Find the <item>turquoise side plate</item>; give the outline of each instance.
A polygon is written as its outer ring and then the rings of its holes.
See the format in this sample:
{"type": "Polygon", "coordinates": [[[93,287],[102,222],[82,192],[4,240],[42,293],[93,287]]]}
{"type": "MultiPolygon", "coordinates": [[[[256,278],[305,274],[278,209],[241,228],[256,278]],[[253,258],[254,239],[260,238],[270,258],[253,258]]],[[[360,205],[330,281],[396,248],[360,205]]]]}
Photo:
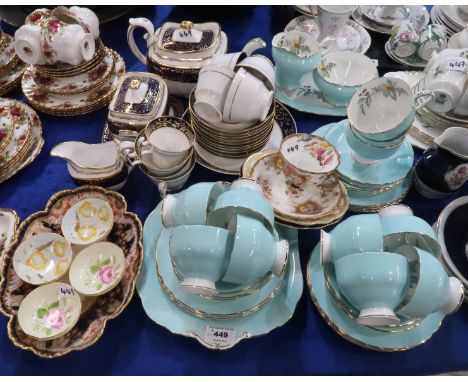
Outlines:
{"type": "Polygon", "coordinates": [[[284,280],[276,296],[258,311],[242,318],[226,320],[213,320],[200,318],[189,313],[175,305],[166,294],[158,281],[156,270],[156,244],[164,227],[161,221],[161,203],[151,213],[145,222],[143,231],[144,261],[141,273],[137,283],[137,290],[146,313],[156,323],[166,328],[173,333],[197,339],[204,346],[211,349],[225,350],[232,347],[244,339],[266,334],[272,330],[285,324],[292,316],[303,289],[303,279],[299,259],[297,230],[279,226],[275,226],[280,236],[289,240],[290,256],[284,280]],[[208,327],[234,329],[233,339],[227,343],[216,343],[204,336],[208,327]]]}
{"type": "Polygon", "coordinates": [[[346,130],[348,127],[348,119],[336,123],[323,126],[312,133],[322,137],[331,143],[340,152],[340,164],[337,171],[343,176],[355,182],[367,184],[378,185],[384,186],[403,178],[409,173],[413,166],[414,154],[411,144],[406,140],[403,142],[398,151],[388,158],[379,161],[374,165],[364,165],[357,162],[352,158],[346,138],[346,130]]]}
{"type": "Polygon", "coordinates": [[[276,99],[286,105],[294,109],[299,111],[321,115],[336,116],[347,116],[347,106],[336,106],[329,103],[324,99],[323,92],[315,83],[311,72],[303,76],[301,79],[299,87],[290,91],[282,90],[276,87],[275,96],[276,99]]]}
{"type": "Polygon", "coordinates": [[[377,330],[360,325],[346,315],[336,303],[329,293],[325,283],[323,268],[320,262],[320,245],[317,244],[311,254],[307,267],[307,282],[312,299],[319,313],[331,328],[341,336],[351,342],[367,349],[387,352],[407,350],[423,344],[438,330],[444,317],[443,313],[439,312],[434,313],[428,316],[417,326],[405,331],[391,333],[377,330]]]}

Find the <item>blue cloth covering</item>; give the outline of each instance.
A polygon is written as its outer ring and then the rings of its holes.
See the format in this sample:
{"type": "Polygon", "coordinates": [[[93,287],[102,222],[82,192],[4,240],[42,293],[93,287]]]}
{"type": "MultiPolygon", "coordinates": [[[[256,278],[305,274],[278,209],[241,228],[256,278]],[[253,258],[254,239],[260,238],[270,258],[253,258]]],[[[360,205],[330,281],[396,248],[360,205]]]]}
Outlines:
{"type": "MultiPolygon", "coordinates": [[[[425,344],[413,350],[400,353],[380,353],[363,349],[344,340],[327,325],[317,312],[306,287],[293,317],[286,325],[264,336],[244,341],[231,350],[220,352],[206,350],[195,340],[171,334],[168,330],[157,325],[146,316],[137,293],[128,307],[117,319],[108,322],[104,335],[91,347],[57,359],[45,360],[38,358],[31,352],[16,348],[7,337],[6,317],[0,315],[0,374],[27,375],[55,374],[59,375],[102,374],[152,375],[209,374],[217,375],[322,374],[428,374],[468,369],[468,309],[465,305],[454,315],[445,319],[440,330],[425,344]]],[[[272,35],[281,31],[289,20],[295,16],[291,9],[283,6],[241,6],[237,7],[215,6],[147,6],[135,8],[125,16],[100,26],[103,43],[122,54],[128,71],[146,71],[145,67],[132,54],[127,44],[126,35],[129,17],[148,17],[156,27],[166,20],[219,21],[229,40],[229,51],[239,51],[250,38],[261,37],[269,44],[261,53],[270,56],[272,35]]],[[[0,186],[0,207],[14,208],[22,220],[34,212],[43,209],[51,195],[61,190],[75,187],[67,171],[65,161],[49,156],[51,148],[60,142],[73,140],[94,143],[99,143],[107,114],[106,108],[88,115],[76,117],[56,117],[39,113],[44,131],[45,145],[40,155],[31,165],[0,186]]],[[[143,222],[160,200],[156,187],[136,168],[121,192],[126,198],[129,210],[137,213],[143,222]]],[[[415,190],[411,190],[404,202],[413,208],[415,214],[432,224],[444,207],[456,196],[434,201],[422,198],[415,190]]],[[[322,125],[340,120],[342,118],[324,117],[292,111],[300,132],[311,132],[322,125]]],[[[318,241],[319,231],[300,232],[300,251],[303,272],[311,251],[318,241]]],[[[196,165],[188,185],[201,181],[230,180],[235,178],[219,175],[196,165]]],[[[21,91],[17,90],[8,96],[25,101],[21,91]]],[[[143,50],[142,29],[137,34],[137,41],[143,50]]],[[[4,30],[12,34],[15,30],[4,23],[4,30]]],[[[468,190],[466,186],[457,196],[466,195],[468,190]]],[[[421,154],[421,150],[416,150],[415,161],[421,154]]]]}

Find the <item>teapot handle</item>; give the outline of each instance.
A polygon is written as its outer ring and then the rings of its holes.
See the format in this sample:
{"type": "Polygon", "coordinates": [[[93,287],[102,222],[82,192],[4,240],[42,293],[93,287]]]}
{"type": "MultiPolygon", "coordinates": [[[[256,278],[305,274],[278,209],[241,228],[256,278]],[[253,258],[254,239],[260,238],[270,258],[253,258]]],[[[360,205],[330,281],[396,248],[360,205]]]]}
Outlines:
{"type": "Polygon", "coordinates": [[[138,27],[145,29],[147,33],[143,36],[146,41],[147,49],[154,43],[155,32],[154,34],[154,27],[152,23],[148,19],[144,18],[129,18],[129,26],[127,32],[127,40],[130,48],[134,55],[146,66],[147,61],[146,56],[141,52],[137,46],[135,41],[133,31],[138,27]]]}
{"type": "Polygon", "coordinates": [[[426,106],[428,103],[434,99],[434,94],[432,91],[428,90],[425,90],[418,93],[417,94],[414,98],[415,108],[417,110],[421,109],[421,108],[426,106]],[[425,98],[423,97],[428,97],[427,99],[418,104],[416,104],[418,102],[416,101],[420,98],[425,98]]]}

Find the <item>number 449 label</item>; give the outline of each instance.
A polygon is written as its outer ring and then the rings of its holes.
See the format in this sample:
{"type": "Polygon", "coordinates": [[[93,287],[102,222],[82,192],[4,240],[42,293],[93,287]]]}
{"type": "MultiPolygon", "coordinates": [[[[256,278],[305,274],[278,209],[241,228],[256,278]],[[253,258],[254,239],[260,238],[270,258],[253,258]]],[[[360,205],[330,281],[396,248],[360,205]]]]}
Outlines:
{"type": "Polygon", "coordinates": [[[216,344],[225,346],[233,343],[236,339],[236,333],[234,329],[226,328],[219,328],[210,326],[206,326],[205,335],[205,341],[212,344],[216,344]]]}

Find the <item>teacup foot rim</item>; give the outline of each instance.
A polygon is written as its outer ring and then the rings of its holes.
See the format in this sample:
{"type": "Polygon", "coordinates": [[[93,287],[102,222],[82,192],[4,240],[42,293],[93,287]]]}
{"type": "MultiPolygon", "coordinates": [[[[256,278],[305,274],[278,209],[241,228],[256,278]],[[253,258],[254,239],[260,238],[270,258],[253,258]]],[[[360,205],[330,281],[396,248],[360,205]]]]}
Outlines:
{"type": "Polygon", "coordinates": [[[383,326],[394,325],[399,324],[400,320],[395,314],[392,309],[384,307],[379,308],[370,308],[361,310],[359,316],[356,320],[359,324],[367,326],[383,326]]]}

